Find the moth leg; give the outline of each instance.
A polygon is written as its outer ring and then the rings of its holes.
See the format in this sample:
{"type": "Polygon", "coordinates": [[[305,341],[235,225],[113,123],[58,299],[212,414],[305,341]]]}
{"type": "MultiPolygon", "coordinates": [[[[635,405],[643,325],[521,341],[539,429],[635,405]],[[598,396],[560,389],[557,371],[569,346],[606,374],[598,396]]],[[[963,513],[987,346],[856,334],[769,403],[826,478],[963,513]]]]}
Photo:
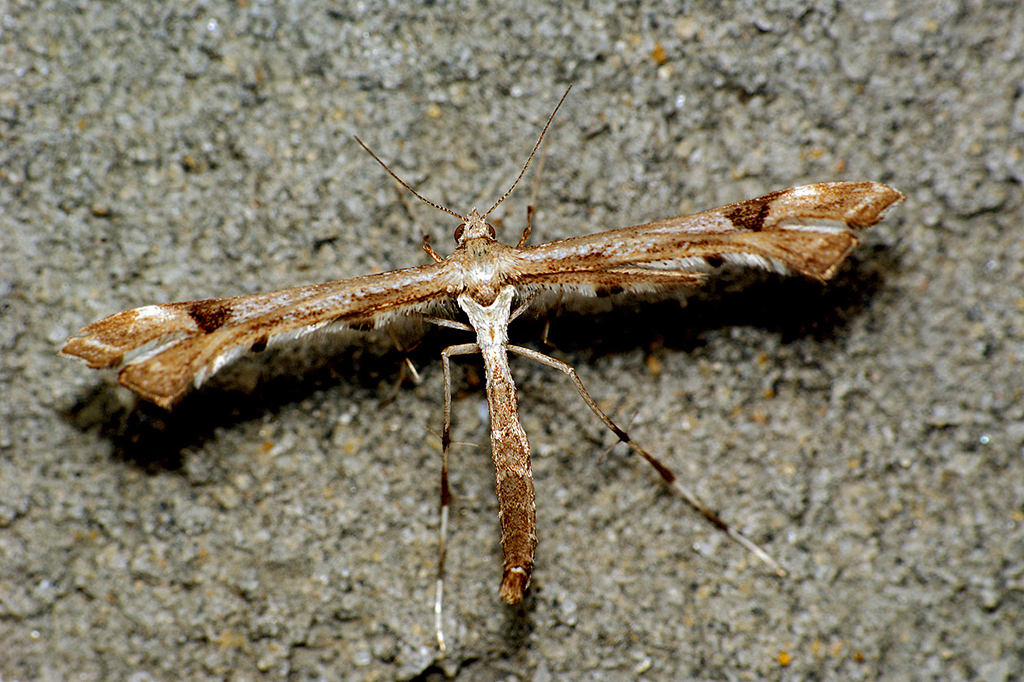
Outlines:
{"type": "Polygon", "coordinates": [[[396,349],[399,353],[403,354],[403,360],[401,364],[398,378],[380,401],[380,405],[384,405],[389,403],[395,399],[399,393],[406,379],[410,379],[415,385],[419,385],[422,381],[421,376],[409,357],[408,353],[418,345],[419,341],[415,342],[412,346],[406,347],[402,344],[393,330],[388,329],[388,334],[396,349]]]}
{"type": "Polygon", "coordinates": [[[731,527],[694,494],[682,485],[676,475],[664,464],[632,440],[628,433],[616,425],[598,406],[586,389],[575,370],[568,364],[536,351],[523,347],[508,345],[508,350],[558,370],[568,375],[583,400],[595,415],[624,443],[649,463],[661,476],[670,487],[674,490],[694,509],[704,516],[708,521],[771,567],[780,576],[788,575],[785,569],[761,548],[752,541],[731,527]]]}
{"type": "Polygon", "coordinates": [[[532,230],[532,217],[535,211],[533,204],[527,206],[527,215],[526,226],[515,248],[520,249],[525,246],[532,230]]]}
{"type": "Polygon", "coordinates": [[[459,330],[462,331],[475,332],[476,330],[472,327],[460,321],[431,316],[423,315],[421,317],[424,321],[441,326],[459,330]]]}
{"type": "Polygon", "coordinates": [[[439,648],[442,652],[446,649],[443,632],[442,613],[443,583],[446,552],[446,539],[451,497],[448,475],[448,454],[451,443],[450,429],[451,423],[451,378],[450,357],[454,355],[476,354],[480,352],[479,346],[474,343],[446,347],[442,353],[444,393],[444,421],[442,433],[442,453],[440,487],[440,513],[438,563],[434,611],[435,615],[435,632],[439,648]]]}
{"type": "Polygon", "coordinates": [[[437,254],[430,245],[430,235],[424,233],[422,241],[422,249],[437,263],[441,263],[444,259],[437,254]]]}
{"type": "Polygon", "coordinates": [[[509,322],[510,323],[516,319],[525,312],[526,312],[535,299],[540,295],[539,292],[532,292],[525,295],[510,315],[509,322]]]}
{"type": "Polygon", "coordinates": [[[549,335],[551,324],[550,318],[545,321],[544,329],[543,327],[540,342],[544,345],[550,348],[554,347],[554,344],[551,343],[549,339],[549,335]]]}

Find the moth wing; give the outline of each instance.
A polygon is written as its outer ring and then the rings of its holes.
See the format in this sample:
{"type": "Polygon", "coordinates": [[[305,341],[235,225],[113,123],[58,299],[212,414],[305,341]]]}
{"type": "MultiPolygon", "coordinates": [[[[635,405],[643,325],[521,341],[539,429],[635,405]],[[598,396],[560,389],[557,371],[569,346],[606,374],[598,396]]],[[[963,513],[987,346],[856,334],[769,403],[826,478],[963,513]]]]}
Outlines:
{"type": "Polygon", "coordinates": [[[93,369],[120,367],[119,382],[162,407],[169,407],[186,392],[190,383],[197,385],[241,354],[315,333],[347,329],[366,330],[386,327],[413,313],[428,313],[445,306],[447,273],[442,263],[350,279],[298,287],[263,294],[145,306],[118,313],[88,325],[66,342],[61,354],[80,358],[93,369]]]}
{"type": "Polygon", "coordinates": [[[518,281],[522,295],[538,295],[540,300],[554,301],[566,294],[578,297],[604,297],[627,293],[644,294],[699,286],[711,270],[726,263],[798,274],[822,281],[831,278],[842,261],[858,243],[856,231],[878,223],[890,207],[905,197],[887,185],[873,182],[839,182],[817,184],[787,189],[701,213],[523,248],[520,252],[520,276],[518,281]]]}

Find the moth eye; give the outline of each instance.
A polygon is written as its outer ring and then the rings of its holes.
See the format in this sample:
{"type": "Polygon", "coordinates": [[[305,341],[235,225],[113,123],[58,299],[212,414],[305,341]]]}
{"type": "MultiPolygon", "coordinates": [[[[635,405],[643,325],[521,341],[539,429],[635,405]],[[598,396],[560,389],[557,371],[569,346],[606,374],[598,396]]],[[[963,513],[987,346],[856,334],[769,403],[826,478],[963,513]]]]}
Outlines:
{"type": "Polygon", "coordinates": [[[461,242],[462,236],[464,231],[466,227],[466,223],[461,223],[455,230],[454,234],[454,238],[456,242],[461,242]]]}
{"type": "Polygon", "coordinates": [[[487,229],[488,227],[488,232],[491,239],[496,239],[496,231],[494,227],[490,223],[486,223],[487,229]]]}

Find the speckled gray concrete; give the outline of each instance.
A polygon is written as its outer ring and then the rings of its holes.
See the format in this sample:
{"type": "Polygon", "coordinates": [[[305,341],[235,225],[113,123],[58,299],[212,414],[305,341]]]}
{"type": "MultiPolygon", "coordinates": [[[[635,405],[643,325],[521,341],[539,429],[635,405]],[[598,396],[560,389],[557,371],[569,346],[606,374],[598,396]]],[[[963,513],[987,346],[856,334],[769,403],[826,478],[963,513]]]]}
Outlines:
{"type": "MultiPolygon", "coordinates": [[[[894,3],[866,11],[837,3],[658,3],[590,3],[587,11],[533,3],[395,6],[305,1],[289,3],[10,3],[0,28],[0,285],[3,289],[0,459],[0,678],[9,680],[405,679],[446,675],[475,680],[887,679],[1010,680],[1024,675],[1024,238],[1024,12],[1019,3],[894,3]],[[554,319],[555,353],[575,364],[599,401],[691,481],[694,488],[793,571],[777,579],[695,516],[594,423],[562,376],[516,361],[523,419],[534,444],[540,527],[538,566],[526,614],[508,614],[497,599],[500,562],[487,448],[460,447],[451,464],[456,495],[445,619],[452,650],[439,661],[431,633],[441,381],[437,349],[457,335],[434,335],[412,353],[425,378],[382,404],[399,375],[401,355],[356,343],[332,358],[259,360],[193,394],[172,414],[134,404],[104,376],[55,355],[67,335],[105,314],[147,303],[260,291],[423,263],[422,232],[447,253],[453,221],[409,200],[350,138],[356,132],[422,193],[462,211],[490,204],[516,175],[546,116],[569,83],[575,86],[550,134],[544,166],[498,212],[506,242],[517,240],[530,199],[538,206],[533,240],[552,239],[661,218],[812,181],[875,178],[900,187],[908,199],[874,230],[832,287],[764,279],[753,287],[719,287],[684,310],[666,303],[617,316],[554,319]],[[275,368],[287,360],[307,372],[292,381],[275,368]]],[[[470,361],[460,365],[455,438],[486,444],[479,377],[470,361]]],[[[540,327],[513,327],[515,340],[535,343],[540,327]]]]}

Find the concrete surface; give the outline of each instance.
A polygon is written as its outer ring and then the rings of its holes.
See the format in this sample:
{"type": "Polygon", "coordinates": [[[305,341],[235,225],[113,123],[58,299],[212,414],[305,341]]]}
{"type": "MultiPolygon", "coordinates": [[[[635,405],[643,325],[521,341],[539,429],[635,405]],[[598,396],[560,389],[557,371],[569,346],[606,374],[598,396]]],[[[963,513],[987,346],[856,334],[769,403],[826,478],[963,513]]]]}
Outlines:
{"type": "MultiPolygon", "coordinates": [[[[1018,2],[768,3],[473,3],[248,2],[8,2],[0,14],[0,344],[0,679],[11,680],[564,680],[1013,680],[1024,676],[1024,205],[1024,10],[1018,2]],[[534,585],[524,613],[509,613],[497,600],[500,562],[479,365],[459,363],[454,437],[467,443],[453,454],[454,511],[445,623],[452,648],[439,658],[431,633],[441,395],[439,348],[466,337],[438,331],[410,352],[424,381],[398,387],[403,356],[384,343],[318,344],[308,351],[246,361],[166,413],[113,388],[111,378],[56,355],[67,335],[103,315],[149,303],[262,291],[423,263],[421,233],[447,254],[454,221],[408,198],[351,139],[356,133],[423,194],[463,212],[492,203],[515,177],[548,114],[569,83],[575,87],[550,132],[545,158],[497,213],[506,243],[518,240],[528,202],[536,203],[535,242],[640,223],[812,181],[874,178],[901,188],[908,200],[870,233],[831,287],[766,277],[717,284],[683,310],[674,302],[552,323],[553,353],[576,365],[597,399],[724,515],[791,569],[780,580],[671,497],[583,408],[563,376],[516,360],[523,420],[534,445],[541,536],[534,585]]],[[[541,324],[516,324],[513,338],[540,347],[541,324]]]]}

